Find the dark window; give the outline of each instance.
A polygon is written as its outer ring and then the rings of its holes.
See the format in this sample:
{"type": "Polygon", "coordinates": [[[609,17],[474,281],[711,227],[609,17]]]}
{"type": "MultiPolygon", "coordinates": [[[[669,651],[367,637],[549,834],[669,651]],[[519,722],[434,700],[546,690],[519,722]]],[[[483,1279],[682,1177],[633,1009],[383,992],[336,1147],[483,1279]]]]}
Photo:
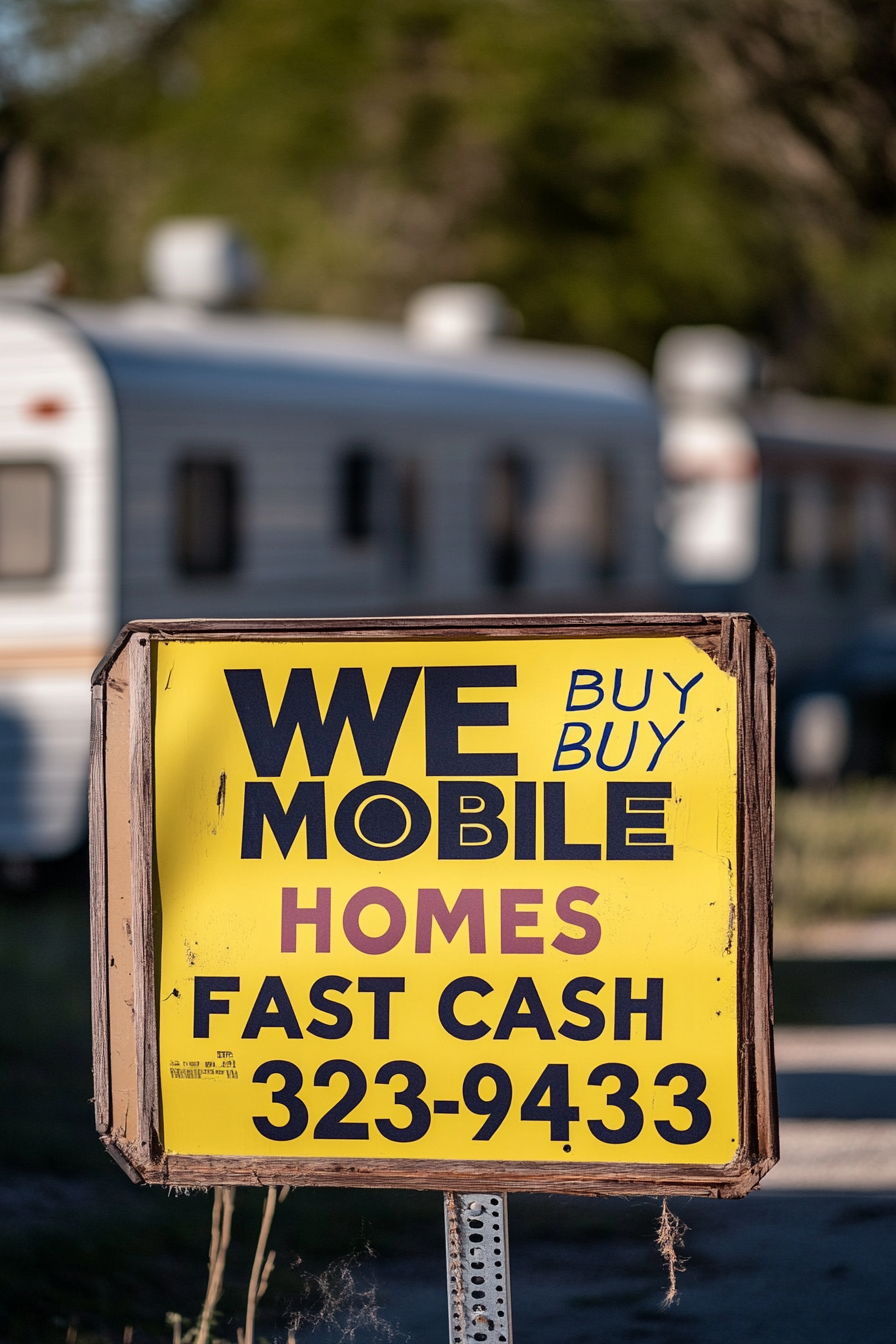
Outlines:
{"type": "Polygon", "coordinates": [[[405,575],[412,575],[419,568],[420,558],[422,486],[418,463],[411,459],[402,464],[397,480],[398,494],[397,504],[398,522],[398,539],[401,565],[405,575]]]}
{"type": "Polygon", "coordinates": [[[605,462],[597,462],[593,479],[593,508],[592,555],[597,578],[610,578],[618,574],[620,555],[620,494],[618,477],[612,466],[605,462]]]}
{"type": "Polygon", "coordinates": [[[59,477],[52,465],[38,463],[5,463],[0,466],[0,579],[27,579],[47,577],[56,569],[59,533],[59,477]]]}
{"type": "Polygon", "coordinates": [[[182,574],[200,576],[222,575],[232,573],[236,566],[238,537],[238,491],[237,468],[229,460],[181,460],[176,472],[177,565],[182,574]]]}
{"type": "Polygon", "coordinates": [[[808,572],[822,569],[831,562],[831,500],[825,480],[816,476],[790,474],[779,477],[771,486],[772,517],[772,566],[779,573],[808,572]]]}
{"type": "Polygon", "coordinates": [[[779,573],[818,572],[839,585],[851,582],[861,558],[862,542],[860,527],[858,482],[852,475],[832,473],[828,475],[788,474],[771,481],[769,498],[771,506],[771,551],[773,568],[779,573]]]}
{"type": "Polygon", "coordinates": [[[373,454],[363,446],[348,450],[341,460],[339,468],[339,529],[342,536],[351,542],[362,542],[370,540],[374,533],[374,488],[375,460],[373,454]]]}
{"type": "Polygon", "coordinates": [[[881,511],[882,515],[880,531],[879,548],[884,571],[891,577],[896,577],[896,480],[882,480],[879,485],[881,511]]]}
{"type": "Polygon", "coordinates": [[[794,524],[795,503],[793,483],[787,478],[773,481],[769,488],[769,500],[771,508],[771,549],[772,567],[776,572],[786,573],[795,568],[795,562],[793,542],[795,529],[794,524]]]}
{"type": "Polygon", "coordinates": [[[506,451],[491,464],[488,495],[489,565],[491,582],[498,588],[509,590],[519,585],[524,577],[526,565],[526,538],[530,477],[528,464],[516,451],[506,451]]]}
{"type": "Polygon", "coordinates": [[[859,501],[857,484],[854,480],[833,478],[830,484],[829,523],[829,567],[835,582],[845,584],[853,577],[859,563],[861,548],[861,539],[859,533],[859,501]]]}

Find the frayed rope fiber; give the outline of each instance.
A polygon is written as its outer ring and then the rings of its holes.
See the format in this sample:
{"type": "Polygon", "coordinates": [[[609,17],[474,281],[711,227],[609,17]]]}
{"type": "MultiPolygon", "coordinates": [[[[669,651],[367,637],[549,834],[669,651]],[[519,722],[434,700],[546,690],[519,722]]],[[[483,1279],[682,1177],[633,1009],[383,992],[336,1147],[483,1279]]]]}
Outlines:
{"type": "Polygon", "coordinates": [[[656,1237],[656,1243],[662,1256],[666,1262],[668,1273],[668,1287],[662,1302],[663,1308],[668,1308],[678,1300],[677,1275],[684,1272],[686,1262],[679,1253],[684,1243],[684,1234],[690,1230],[669,1208],[664,1197],[656,1237]]]}

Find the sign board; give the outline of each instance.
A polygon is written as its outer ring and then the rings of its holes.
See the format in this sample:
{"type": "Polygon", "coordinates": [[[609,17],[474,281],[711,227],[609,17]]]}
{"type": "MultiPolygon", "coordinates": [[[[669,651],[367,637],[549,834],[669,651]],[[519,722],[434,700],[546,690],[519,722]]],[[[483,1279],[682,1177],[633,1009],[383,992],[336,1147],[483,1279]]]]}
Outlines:
{"type": "Polygon", "coordinates": [[[132,623],[96,674],[91,808],[97,1124],[111,1152],[141,1180],[179,1185],[244,1182],[741,1195],[777,1157],[770,1031],[772,649],[749,616],[609,616],[132,623]]]}

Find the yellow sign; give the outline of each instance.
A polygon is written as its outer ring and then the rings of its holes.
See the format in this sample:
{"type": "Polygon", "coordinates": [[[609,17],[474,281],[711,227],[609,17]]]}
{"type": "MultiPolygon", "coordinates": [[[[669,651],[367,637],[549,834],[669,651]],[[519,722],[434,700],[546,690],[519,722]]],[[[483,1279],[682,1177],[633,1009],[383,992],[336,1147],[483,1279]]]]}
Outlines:
{"type": "Polygon", "coordinates": [[[410,638],[285,641],[159,637],[154,643],[152,709],[161,1147],[166,1154],[347,1159],[492,1160],[565,1164],[728,1164],[742,1144],[738,1060],[738,687],[735,678],[686,637],[581,638],[571,629],[565,638],[410,638]]]}

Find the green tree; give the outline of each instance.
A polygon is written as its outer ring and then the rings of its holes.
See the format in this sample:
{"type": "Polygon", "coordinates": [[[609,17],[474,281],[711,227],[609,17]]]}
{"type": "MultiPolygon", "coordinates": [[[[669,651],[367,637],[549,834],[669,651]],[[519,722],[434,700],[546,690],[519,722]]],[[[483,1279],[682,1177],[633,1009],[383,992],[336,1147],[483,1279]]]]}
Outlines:
{"type": "Polygon", "coordinates": [[[18,0],[18,38],[30,61],[0,62],[0,128],[16,154],[26,145],[40,163],[41,190],[33,216],[4,227],[3,264],[20,267],[53,253],[68,267],[75,292],[114,298],[139,289],[141,244],[153,221],[174,213],[223,213],[239,223],[264,256],[268,275],[264,302],[274,307],[395,317],[418,285],[444,279],[483,279],[500,285],[519,309],[531,336],[610,345],[648,363],[658,335],[675,322],[723,321],[755,335],[774,353],[781,378],[811,388],[886,399],[896,397],[896,165],[895,0],[634,0],[192,0],[167,9],[161,0],[18,0]]]}
{"type": "Polygon", "coordinates": [[[681,49],[691,60],[706,149],[715,159],[760,174],[769,187],[769,202],[786,235],[792,275],[774,331],[783,371],[796,382],[838,394],[885,400],[896,400],[896,3],[892,0],[729,0],[722,6],[706,0],[673,0],[655,14],[666,30],[676,29],[681,49]]]}

